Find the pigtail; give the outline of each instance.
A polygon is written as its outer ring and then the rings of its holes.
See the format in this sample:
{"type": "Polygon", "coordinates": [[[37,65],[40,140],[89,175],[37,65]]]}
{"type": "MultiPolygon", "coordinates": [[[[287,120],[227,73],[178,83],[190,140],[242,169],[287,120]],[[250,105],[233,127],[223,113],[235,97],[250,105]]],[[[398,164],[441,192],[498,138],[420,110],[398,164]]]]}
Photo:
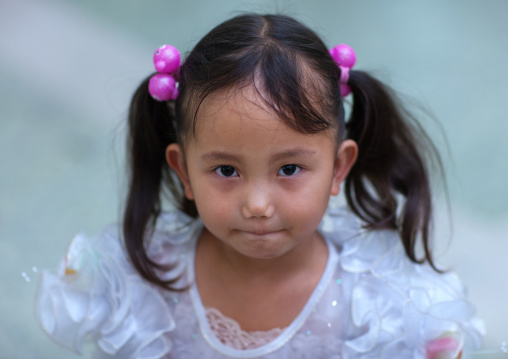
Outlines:
{"type": "Polygon", "coordinates": [[[167,288],[177,280],[162,281],[156,274],[156,269],[165,270],[171,269],[154,262],[148,257],[145,247],[145,238],[151,231],[161,210],[161,204],[163,189],[167,188],[172,194],[172,198],[181,210],[192,216],[196,216],[195,206],[191,205],[183,199],[181,185],[167,164],[165,158],[165,149],[171,143],[177,142],[176,132],[174,128],[175,120],[174,101],[164,102],[155,101],[148,93],[148,79],[145,79],[137,90],[131,102],[128,120],[129,132],[127,139],[127,154],[130,173],[129,182],[129,189],[124,212],[123,225],[124,239],[127,251],[134,266],[144,278],[158,285],[167,288]]]}
{"type": "Polygon", "coordinates": [[[423,129],[415,122],[411,121],[411,116],[403,111],[391,90],[367,73],[358,71],[350,71],[349,83],[353,96],[352,112],[346,126],[347,130],[347,137],[356,141],[359,148],[358,158],[345,182],[345,190],[347,202],[354,213],[367,222],[369,229],[395,229],[399,231],[407,255],[414,263],[422,263],[426,260],[436,270],[431,254],[429,235],[432,213],[432,204],[429,174],[426,160],[427,156],[435,160],[442,171],[440,159],[436,149],[423,129]],[[423,247],[423,258],[417,258],[416,245],[420,237],[423,247]]]}

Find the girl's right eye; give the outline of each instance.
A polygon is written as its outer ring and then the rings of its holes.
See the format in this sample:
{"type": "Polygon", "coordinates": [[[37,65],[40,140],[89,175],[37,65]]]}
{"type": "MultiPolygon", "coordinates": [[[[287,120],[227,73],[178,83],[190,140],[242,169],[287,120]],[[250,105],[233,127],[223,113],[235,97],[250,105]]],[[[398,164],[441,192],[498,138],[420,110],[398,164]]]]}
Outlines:
{"type": "Polygon", "coordinates": [[[237,170],[234,167],[230,166],[221,166],[215,169],[215,173],[222,177],[234,177],[238,176],[237,170]]]}

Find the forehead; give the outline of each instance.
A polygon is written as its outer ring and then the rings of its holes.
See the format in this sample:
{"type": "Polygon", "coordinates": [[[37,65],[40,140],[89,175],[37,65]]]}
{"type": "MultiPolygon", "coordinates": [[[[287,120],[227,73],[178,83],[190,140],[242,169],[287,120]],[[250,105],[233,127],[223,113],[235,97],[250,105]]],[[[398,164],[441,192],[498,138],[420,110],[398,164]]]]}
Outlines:
{"type": "Polygon", "coordinates": [[[303,133],[314,133],[331,128],[341,129],[343,119],[339,110],[342,106],[336,86],[330,84],[336,82],[330,77],[323,78],[323,74],[300,57],[296,56],[294,63],[289,63],[283,68],[290,68],[279,73],[262,68],[256,67],[253,71],[238,77],[223,76],[210,82],[186,86],[182,93],[179,113],[182,120],[179,128],[182,142],[186,142],[189,137],[195,137],[198,118],[210,117],[205,112],[210,112],[209,107],[219,107],[228,101],[241,99],[247,100],[275,114],[285,124],[303,133]],[[207,107],[206,111],[202,107],[207,107]]]}
{"type": "Polygon", "coordinates": [[[263,147],[268,148],[275,144],[282,146],[288,146],[302,144],[313,146],[318,143],[324,141],[335,143],[333,131],[325,130],[312,134],[306,134],[295,130],[286,125],[269,106],[254,86],[250,86],[214,93],[207,97],[200,106],[197,118],[195,135],[191,142],[199,146],[216,146],[236,150],[251,148],[252,150],[257,151],[263,147]]]}
{"type": "Polygon", "coordinates": [[[224,127],[246,126],[253,127],[260,126],[267,130],[276,130],[283,126],[285,126],[272,109],[268,107],[262,96],[254,86],[247,86],[242,88],[238,88],[217,92],[212,94],[205,99],[201,105],[198,114],[196,127],[198,135],[208,131],[217,131],[217,126],[224,127]]]}

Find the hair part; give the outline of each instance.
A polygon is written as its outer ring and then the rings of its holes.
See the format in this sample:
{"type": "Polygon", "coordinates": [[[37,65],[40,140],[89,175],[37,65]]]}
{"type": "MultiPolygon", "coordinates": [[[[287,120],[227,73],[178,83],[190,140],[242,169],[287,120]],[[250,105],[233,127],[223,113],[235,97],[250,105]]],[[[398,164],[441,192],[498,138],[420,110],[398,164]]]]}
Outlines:
{"type": "Polygon", "coordinates": [[[165,150],[170,143],[177,143],[183,146],[188,139],[194,136],[200,107],[209,95],[253,85],[263,101],[285,125],[302,133],[311,134],[330,129],[336,129],[338,143],[346,137],[356,141],[359,147],[358,159],[345,181],[346,198],[351,210],[373,230],[385,228],[398,230],[409,260],[419,263],[428,262],[435,268],[429,245],[429,229],[432,212],[430,185],[425,153],[432,153],[439,158],[432,144],[421,128],[413,125],[391,91],[380,82],[364,72],[350,71],[349,84],[352,90],[353,104],[350,118],[346,122],[339,85],[340,69],[329,54],[327,47],[313,31],[292,18],[282,15],[267,15],[247,14],[232,18],[216,27],[197,43],[180,68],[179,77],[179,98],[163,104],[152,99],[148,92],[148,77],[139,87],[132,100],[129,115],[128,149],[130,172],[130,182],[123,222],[124,241],[132,263],[144,278],[164,288],[171,289],[177,279],[161,280],[156,271],[168,269],[148,258],[145,245],[161,211],[161,197],[166,192],[178,208],[191,217],[199,216],[194,202],[184,198],[182,185],[166,163],[165,150]],[[421,259],[416,257],[416,242],[422,240],[425,254],[421,259]]]}
{"type": "Polygon", "coordinates": [[[335,125],[338,108],[335,104],[341,101],[338,83],[340,72],[332,58],[328,56],[323,63],[323,48],[327,51],[325,45],[313,31],[292,19],[281,15],[250,15],[239,16],[225,22],[214,29],[197,44],[181,67],[180,76],[180,95],[177,101],[177,117],[181,126],[180,132],[185,136],[194,134],[199,109],[204,100],[212,93],[253,85],[267,105],[289,127],[304,133],[315,133],[335,125]],[[324,97],[324,101],[316,101],[324,97]],[[330,71],[335,75],[330,77],[330,71]]]}

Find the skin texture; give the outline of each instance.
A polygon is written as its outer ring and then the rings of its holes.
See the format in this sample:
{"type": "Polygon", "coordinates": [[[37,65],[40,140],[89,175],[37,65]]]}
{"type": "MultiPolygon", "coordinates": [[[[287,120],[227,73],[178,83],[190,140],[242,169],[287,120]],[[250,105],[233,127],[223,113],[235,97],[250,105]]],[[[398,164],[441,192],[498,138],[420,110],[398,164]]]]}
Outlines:
{"type": "Polygon", "coordinates": [[[266,106],[254,88],[250,86],[225,93],[214,94],[205,100],[198,113],[196,136],[187,140],[184,148],[177,144],[169,145],[166,152],[167,162],[175,171],[183,183],[186,197],[194,200],[205,229],[199,238],[196,253],[196,280],[204,305],[216,308],[238,321],[244,330],[265,330],[289,325],[303,307],[319,280],[325,267],[328,254],[326,245],[316,229],[326,209],[330,195],[338,195],[341,184],[355,160],[358,149],[353,141],[345,140],[337,149],[335,129],[312,134],[303,134],[284,125],[266,106]]]}

